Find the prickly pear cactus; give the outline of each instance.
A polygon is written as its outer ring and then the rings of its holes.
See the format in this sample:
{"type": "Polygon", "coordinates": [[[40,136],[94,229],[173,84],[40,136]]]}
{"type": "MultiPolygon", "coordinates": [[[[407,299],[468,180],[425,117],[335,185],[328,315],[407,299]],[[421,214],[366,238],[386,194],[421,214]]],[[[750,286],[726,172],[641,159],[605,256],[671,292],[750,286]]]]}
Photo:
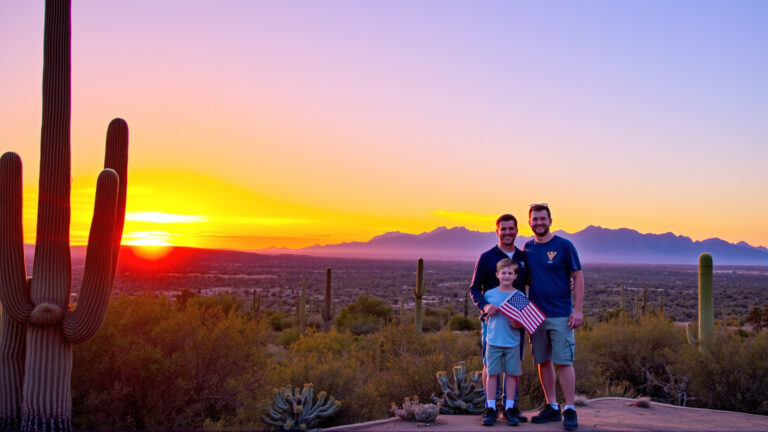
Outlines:
{"type": "Polygon", "coordinates": [[[314,428],[318,422],[335,414],[341,407],[341,402],[337,401],[332,397],[328,398],[324,391],[319,393],[315,402],[313,384],[304,384],[303,390],[289,386],[274,390],[273,402],[268,416],[262,417],[262,421],[266,424],[281,430],[290,431],[306,430],[314,428]]]}
{"type": "Polygon", "coordinates": [[[71,431],[71,377],[73,344],[86,341],[97,332],[103,320],[114,280],[125,211],[128,140],[128,126],[122,119],[115,119],[109,124],[104,169],[98,177],[93,218],[89,236],[84,273],[77,309],[70,308],[71,262],[69,238],[70,214],[71,151],[70,147],[71,87],[70,71],[71,7],[70,0],[47,0],[45,6],[41,151],[37,229],[32,278],[26,277],[22,221],[22,164],[18,154],[7,152],[0,157],[0,299],[3,309],[0,345],[0,430],[71,431]]]}
{"type": "Polygon", "coordinates": [[[483,412],[486,400],[481,380],[482,374],[478,371],[467,374],[464,362],[459,362],[453,369],[453,383],[450,382],[445,371],[439,371],[436,375],[439,384],[443,392],[443,396],[439,398],[432,394],[432,401],[442,403],[441,413],[446,414],[479,414],[483,412]]]}

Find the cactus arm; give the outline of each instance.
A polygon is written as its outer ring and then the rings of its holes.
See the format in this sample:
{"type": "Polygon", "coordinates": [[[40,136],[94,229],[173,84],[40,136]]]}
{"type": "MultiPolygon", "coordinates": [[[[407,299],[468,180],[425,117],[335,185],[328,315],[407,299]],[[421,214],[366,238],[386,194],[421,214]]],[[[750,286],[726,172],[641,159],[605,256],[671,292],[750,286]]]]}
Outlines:
{"type": "Polygon", "coordinates": [[[69,311],[65,314],[62,330],[66,339],[73,343],[79,343],[88,339],[96,333],[102,323],[110,296],[114,271],[112,267],[114,231],[119,180],[115,171],[110,169],[105,169],[100,174],[97,182],[96,197],[93,220],[89,237],[83,280],[78,307],[73,311],[69,311]]]}
{"type": "Polygon", "coordinates": [[[104,168],[108,168],[113,170],[117,173],[119,180],[119,187],[117,195],[117,202],[112,255],[112,266],[111,286],[114,282],[124,224],[126,205],[127,187],[128,145],[129,139],[128,126],[125,120],[118,118],[114,118],[110,123],[107,130],[105,159],[104,168]]]}
{"type": "Polygon", "coordinates": [[[23,242],[22,211],[22,166],[20,157],[16,153],[7,152],[0,157],[0,282],[0,298],[3,308],[3,313],[19,323],[26,322],[33,306],[30,300],[26,275],[23,242]]]}
{"type": "Polygon", "coordinates": [[[68,306],[71,282],[71,260],[69,244],[71,172],[70,129],[71,105],[70,101],[71,75],[71,0],[55,1],[46,1],[45,22],[41,143],[36,245],[33,266],[34,279],[31,287],[30,298],[34,304],[45,302],[64,308],[68,306]]]}

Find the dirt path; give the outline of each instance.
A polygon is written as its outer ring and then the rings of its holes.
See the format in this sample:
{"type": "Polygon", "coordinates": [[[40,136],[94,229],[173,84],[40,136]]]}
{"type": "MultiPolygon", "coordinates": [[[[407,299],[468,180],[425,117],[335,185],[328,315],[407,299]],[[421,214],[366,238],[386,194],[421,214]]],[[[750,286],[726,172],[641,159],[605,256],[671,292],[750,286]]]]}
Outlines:
{"type": "MultiPolygon", "coordinates": [[[[768,431],[768,416],[693,408],[686,408],[652,402],[649,408],[642,408],[632,404],[633,399],[615,398],[602,398],[588,401],[586,405],[577,407],[580,431],[598,430],[605,431],[768,431]]],[[[492,427],[480,426],[480,416],[463,416],[439,415],[436,424],[428,426],[420,426],[414,423],[403,422],[396,418],[331,428],[326,431],[348,431],[352,430],[377,431],[403,431],[426,432],[461,431],[487,431],[495,429],[511,429],[517,431],[563,431],[561,423],[554,423],[535,425],[529,422],[513,428],[509,426],[501,419],[492,427]]],[[[528,411],[523,414],[530,418],[537,411],[528,411]]]]}

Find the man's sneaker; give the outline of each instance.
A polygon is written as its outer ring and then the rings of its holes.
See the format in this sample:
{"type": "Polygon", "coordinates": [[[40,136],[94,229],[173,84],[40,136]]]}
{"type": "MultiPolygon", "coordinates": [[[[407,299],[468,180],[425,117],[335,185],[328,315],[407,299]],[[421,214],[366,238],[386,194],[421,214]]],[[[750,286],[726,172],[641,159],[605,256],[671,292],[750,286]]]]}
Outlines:
{"type": "Polygon", "coordinates": [[[563,411],[563,426],[565,430],[576,430],[578,426],[577,415],[574,409],[569,408],[563,411]]]}
{"type": "Polygon", "coordinates": [[[497,413],[496,409],[492,408],[486,407],[483,414],[481,424],[485,426],[490,426],[494,425],[497,419],[497,413]]]}
{"type": "Polygon", "coordinates": [[[531,418],[532,423],[537,424],[545,423],[553,421],[561,421],[561,416],[560,411],[553,408],[550,404],[546,404],[543,410],[542,410],[536,415],[531,418]]]}
{"type": "Polygon", "coordinates": [[[528,420],[528,418],[524,415],[522,413],[518,413],[518,419],[519,423],[526,423],[528,420]]]}
{"type": "MultiPolygon", "coordinates": [[[[519,418],[521,415],[518,407],[516,405],[515,407],[506,409],[504,413],[508,426],[518,426],[520,422],[519,418]]],[[[527,417],[526,420],[527,422],[527,417]]]]}

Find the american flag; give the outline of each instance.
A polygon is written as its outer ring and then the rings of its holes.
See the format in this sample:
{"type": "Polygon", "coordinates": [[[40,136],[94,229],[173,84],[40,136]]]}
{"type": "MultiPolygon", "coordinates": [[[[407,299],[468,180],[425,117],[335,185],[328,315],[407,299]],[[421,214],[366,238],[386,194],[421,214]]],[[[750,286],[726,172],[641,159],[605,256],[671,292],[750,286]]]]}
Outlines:
{"type": "Polygon", "coordinates": [[[516,291],[506,299],[500,306],[500,311],[506,316],[522,325],[531,335],[544,320],[547,317],[532,303],[528,299],[521,291],[516,291]]]}

